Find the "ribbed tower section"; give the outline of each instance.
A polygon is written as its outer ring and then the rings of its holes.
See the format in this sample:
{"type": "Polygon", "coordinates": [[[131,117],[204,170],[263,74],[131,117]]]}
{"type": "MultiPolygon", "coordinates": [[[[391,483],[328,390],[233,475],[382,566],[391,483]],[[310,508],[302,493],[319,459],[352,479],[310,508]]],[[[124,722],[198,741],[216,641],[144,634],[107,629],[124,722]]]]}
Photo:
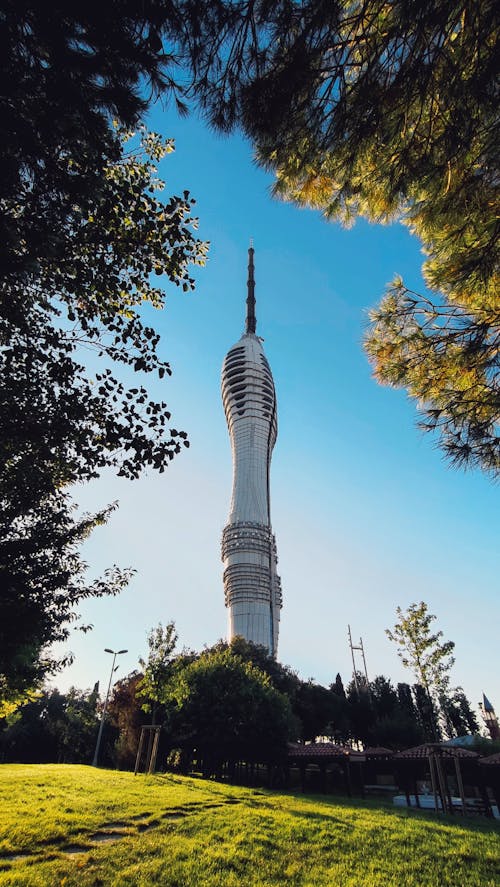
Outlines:
{"type": "Polygon", "coordinates": [[[276,396],[272,374],[256,330],[254,287],[254,249],[250,247],[249,252],[246,332],[227,354],[222,368],[222,398],[231,441],[233,464],[233,483],[231,504],[228,522],[223,532],[222,543],[223,576],[226,606],[229,612],[228,639],[239,635],[252,642],[266,647],[273,656],[277,653],[280,612],[282,605],[281,583],[277,571],[276,541],[271,529],[269,476],[272,452],[277,436],[276,396]]]}

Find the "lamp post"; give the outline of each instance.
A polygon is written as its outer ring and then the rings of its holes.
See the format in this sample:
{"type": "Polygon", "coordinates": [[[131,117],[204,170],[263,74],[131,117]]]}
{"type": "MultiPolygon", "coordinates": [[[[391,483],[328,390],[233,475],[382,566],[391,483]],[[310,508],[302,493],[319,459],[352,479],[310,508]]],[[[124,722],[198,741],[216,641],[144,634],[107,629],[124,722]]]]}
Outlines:
{"type": "Polygon", "coordinates": [[[99,729],[96,745],[92,766],[98,766],[98,757],[105,719],[108,702],[112,680],[115,669],[116,656],[129,652],[126,649],[115,651],[105,647],[105,652],[112,654],[113,658],[109,682],[99,729]]]}

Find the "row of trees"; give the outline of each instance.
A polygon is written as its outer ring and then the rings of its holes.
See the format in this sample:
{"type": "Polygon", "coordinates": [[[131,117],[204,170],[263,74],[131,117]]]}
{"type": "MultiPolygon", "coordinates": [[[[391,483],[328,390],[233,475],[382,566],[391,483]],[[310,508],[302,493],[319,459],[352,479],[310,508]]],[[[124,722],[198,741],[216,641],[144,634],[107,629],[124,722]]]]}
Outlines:
{"type": "MultiPolygon", "coordinates": [[[[321,736],[340,744],[405,748],[439,736],[457,736],[479,732],[477,721],[464,694],[460,691],[448,700],[446,730],[435,724],[423,686],[400,683],[395,688],[385,676],[378,676],[367,685],[358,674],[359,693],[352,680],[345,689],[339,674],[330,687],[302,681],[285,667],[274,668],[274,682],[254,661],[263,665],[261,653],[242,649],[242,642],[230,648],[221,646],[175,664],[175,670],[163,692],[164,702],[156,706],[156,721],[163,726],[159,760],[164,767],[169,754],[173,764],[187,769],[193,761],[207,775],[219,772],[224,762],[270,762],[282,760],[288,741],[310,741],[321,736]]],[[[66,695],[54,690],[43,692],[6,719],[0,738],[2,760],[33,762],[91,763],[94,752],[102,707],[96,694],[71,689],[66,695]]],[[[144,711],[143,676],[139,671],[118,682],[114,687],[101,749],[101,763],[131,769],[135,761],[141,726],[152,721],[151,714],[144,711]]]]}
{"type": "Polygon", "coordinates": [[[97,688],[89,693],[72,688],[66,693],[60,693],[57,689],[41,691],[31,700],[5,718],[0,736],[0,754],[2,760],[29,763],[91,763],[96,743],[99,726],[99,715],[101,707],[97,688]]]}
{"type": "MultiPolygon", "coordinates": [[[[369,683],[360,673],[344,688],[340,674],[328,688],[299,678],[293,670],[275,661],[262,647],[257,647],[238,637],[229,645],[222,642],[200,653],[185,651],[175,653],[177,636],[173,622],[164,627],[160,625],[149,634],[149,656],[141,662],[141,669],[115,684],[108,709],[108,720],[102,760],[121,767],[133,767],[141,728],[146,723],[162,725],[161,757],[186,770],[195,762],[205,775],[219,774],[223,764],[283,761],[288,741],[312,741],[322,736],[340,744],[404,748],[429,740],[479,733],[478,722],[462,689],[439,686],[439,697],[435,695],[437,684],[430,672],[431,665],[437,669],[435,674],[443,678],[443,659],[438,650],[448,649],[437,636],[419,634],[419,666],[410,665],[424,682],[413,684],[399,683],[396,687],[382,674],[369,683]]],[[[44,693],[11,717],[2,735],[3,753],[8,759],[35,760],[91,761],[98,727],[97,693],[83,694],[73,690],[66,697],[56,691],[44,693]]],[[[413,606],[397,625],[402,632],[408,618],[414,633],[416,618],[429,620],[425,605],[413,606]]]]}

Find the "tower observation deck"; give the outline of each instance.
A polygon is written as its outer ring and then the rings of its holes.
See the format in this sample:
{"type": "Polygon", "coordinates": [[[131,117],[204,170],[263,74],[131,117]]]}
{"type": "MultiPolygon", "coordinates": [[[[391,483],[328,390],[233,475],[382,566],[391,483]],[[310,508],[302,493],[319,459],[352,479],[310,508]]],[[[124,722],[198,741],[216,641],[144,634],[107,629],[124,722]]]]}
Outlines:
{"type": "Polygon", "coordinates": [[[251,246],[249,251],[246,329],[239,341],[230,349],[225,358],[222,371],[222,397],[232,447],[233,473],[232,497],[228,522],[223,532],[222,543],[223,576],[226,607],[229,615],[228,640],[238,635],[253,643],[265,646],[273,656],[277,653],[280,612],[282,605],[281,583],[277,571],[276,541],[271,529],[270,510],[270,467],[272,452],[277,436],[277,415],[274,382],[260,339],[256,334],[254,263],[254,250],[251,246]]]}

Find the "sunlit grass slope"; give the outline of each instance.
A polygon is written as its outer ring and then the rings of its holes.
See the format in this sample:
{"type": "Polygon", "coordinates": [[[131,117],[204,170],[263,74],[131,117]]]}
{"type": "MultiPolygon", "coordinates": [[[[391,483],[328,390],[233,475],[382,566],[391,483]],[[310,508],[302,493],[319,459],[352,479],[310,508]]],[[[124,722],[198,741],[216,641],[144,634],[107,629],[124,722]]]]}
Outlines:
{"type": "Polygon", "coordinates": [[[271,793],[172,776],[147,777],[80,766],[4,765],[0,769],[0,885],[63,887],[122,887],[158,885],[165,887],[283,887],[290,884],[305,887],[356,887],[378,885],[417,887],[452,885],[456,887],[492,887],[500,884],[500,837],[498,827],[484,820],[447,820],[372,803],[271,793]]]}

